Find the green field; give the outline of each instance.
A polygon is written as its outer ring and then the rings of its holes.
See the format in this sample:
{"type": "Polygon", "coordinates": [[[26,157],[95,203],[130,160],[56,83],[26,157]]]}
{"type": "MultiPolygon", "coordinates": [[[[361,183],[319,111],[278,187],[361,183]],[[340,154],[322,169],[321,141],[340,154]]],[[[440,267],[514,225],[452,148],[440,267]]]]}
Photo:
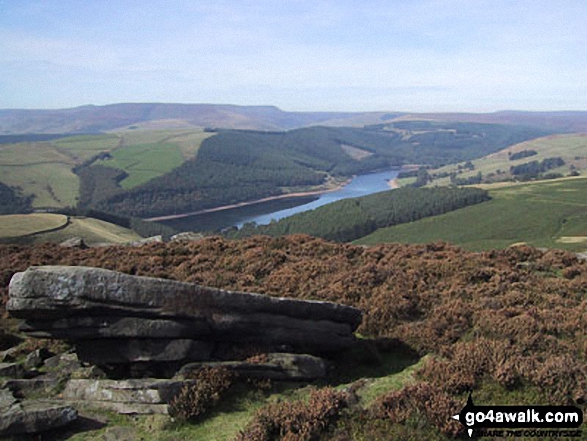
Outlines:
{"type": "Polygon", "coordinates": [[[65,226],[67,222],[67,216],[57,214],[35,213],[32,214],[28,214],[6,215],[0,216],[0,238],[15,237],[28,235],[65,226]]]}
{"type": "MultiPolygon", "coordinates": [[[[564,135],[553,135],[520,143],[482,158],[471,161],[474,166],[474,170],[462,170],[456,177],[463,178],[475,176],[480,171],[485,178],[491,174],[497,174],[494,179],[501,180],[509,177],[509,170],[511,166],[523,164],[532,161],[540,161],[552,157],[561,157],[566,163],[562,166],[548,171],[554,173],[560,173],[566,176],[570,173],[572,165],[577,171],[587,170],[587,134],[566,134],[564,135]],[[508,153],[515,153],[523,150],[535,150],[537,154],[533,156],[514,160],[509,159],[508,153]]],[[[458,167],[465,164],[461,163],[446,166],[432,171],[429,173],[444,173],[459,172],[458,167]]],[[[451,180],[447,177],[434,180],[432,185],[448,185],[451,180]]],[[[403,181],[401,185],[406,185],[410,181],[403,181]]]]}
{"type": "Polygon", "coordinates": [[[180,148],[176,144],[170,143],[154,143],[150,144],[140,144],[127,146],[117,149],[112,152],[112,159],[101,161],[99,163],[110,167],[122,169],[127,172],[129,176],[120,183],[123,188],[127,189],[135,187],[168,172],[181,165],[184,161],[180,148]]]}
{"type": "Polygon", "coordinates": [[[76,206],[79,193],[80,178],[71,170],[102,152],[110,152],[114,159],[101,163],[125,170],[130,175],[120,184],[124,188],[131,188],[170,171],[188,159],[195,157],[202,141],[213,134],[197,130],[140,130],[98,135],[84,135],[68,137],[46,142],[27,142],[0,145],[0,181],[8,185],[21,187],[25,195],[32,194],[36,196],[32,204],[34,208],[76,206]]]}
{"type": "Polygon", "coordinates": [[[53,144],[45,142],[38,142],[34,143],[23,143],[4,145],[0,146],[0,174],[2,183],[12,186],[20,186],[23,190],[23,194],[36,194],[32,207],[62,207],[75,204],[79,185],[79,178],[70,170],[77,164],[72,157],[58,150],[53,144]]]}
{"type": "Polygon", "coordinates": [[[141,237],[131,230],[120,226],[96,219],[80,217],[72,217],[68,226],[62,230],[44,234],[35,237],[34,243],[52,242],[56,243],[60,243],[73,237],[79,237],[83,239],[85,243],[89,245],[102,244],[115,244],[139,241],[141,237]]]}
{"type": "Polygon", "coordinates": [[[441,240],[456,244],[471,250],[484,250],[496,248],[503,248],[522,242],[538,247],[559,248],[577,252],[587,250],[587,178],[578,177],[497,187],[490,190],[491,201],[461,209],[456,211],[406,224],[381,229],[355,242],[359,244],[372,245],[380,243],[427,243],[441,240]]]}
{"type": "Polygon", "coordinates": [[[23,215],[8,215],[0,216],[0,243],[43,243],[48,242],[59,243],[74,237],[80,237],[89,245],[101,243],[122,243],[138,241],[142,238],[131,230],[106,222],[92,218],[80,217],[73,217],[69,219],[63,215],[44,213],[35,213],[23,215]],[[56,231],[43,232],[62,227],[56,231]]]}
{"type": "Polygon", "coordinates": [[[76,160],[77,163],[82,162],[101,152],[110,151],[120,145],[122,138],[115,135],[84,135],[82,136],[76,136],[59,139],[52,142],[53,145],[62,152],[69,155],[76,160]]]}

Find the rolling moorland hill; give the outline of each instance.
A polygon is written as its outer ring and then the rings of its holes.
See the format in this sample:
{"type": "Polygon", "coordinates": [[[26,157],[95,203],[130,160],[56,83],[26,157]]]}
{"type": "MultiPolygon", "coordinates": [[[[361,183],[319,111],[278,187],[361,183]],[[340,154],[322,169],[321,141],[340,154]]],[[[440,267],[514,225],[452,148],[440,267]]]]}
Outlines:
{"type": "MultiPolygon", "coordinates": [[[[285,112],[273,106],[246,106],[203,104],[128,103],[99,106],[91,105],[67,109],[41,110],[0,109],[0,134],[49,133],[93,133],[125,128],[155,127],[160,129],[171,128],[194,128],[215,127],[241,129],[272,130],[285,130],[307,126],[327,123],[331,120],[338,121],[340,125],[350,125],[343,121],[364,117],[364,113],[320,112],[285,112]]],[[[374,112],[369,119],[390,119],[400,115],[380,112],[374,112]]]]}
{"type": "MultiPolygon", "coordinates": [[[[330,243],[303,235],[282,238],[257,237],[233,242],[216,236],[198,242],[90,249],[64,249],[54,245],[32,246],[0,246],[1,295],[5,302],[10,276],[32,265],[56,264],[97,266],[133,274],[169,278],[218,287],[289,297],[333,301],[359,307],[365,312],[360,334],[377,342],[376,347],[395,341],[393,347],[408,347],[418,357],[409,362],[411,375],[399,375],[397,364],[402,352],[394,349],[383,358],[353,357],[347,368],[355,373],[342,372],[335,384],[355,395],[352,400],[339,396],[336,401],[317,401],[331,417],[315,431],[315,439],[446,439],[462,432],[462,427],[450,417],[462,408],[471,389],[477,404],[574,404],[584,407],[587,399],[586,343],[587,321],[587,264],[570,253],[553,250],[544,252],[524,245],[503,250],[474,253],[443,243],[424,245],[385,245],[369,247],[330,243]]],[[[116,417],[112,421],[149,440],[234,439],[241,429],[240,440],[258,439],[252,435],[271,427],[292,439],[308,439],[294,436],[286,415],[295,415],[300,424],[310,424],[314,415],[303,403],[311,391],[303,387],[297,390],[290,407],[274,403],[278,396],[268,392],[228,406],[195,424],[153,426],[150,419],[116,417]]],[[[105,428],[91,430],[75,439],[93,439],[105,433],[105,428]]],[[[320,388],[322,395],[312,395],[311,401],[333,392],[320,388]]]]}
{"type": "Polygon", "coordinates": [[[322,189],[331,178],[345,180],[354,175],[416,163],[437,166],[481,157],[522,141],[545,135],[545,131],[529,127],[467,123],[443,123],[404,121],[361,128],[312,127],[282,132],[239,131],[224,130],[202,141],[196,157],[165,174],[123,192],[116,185],[122,175],[112,172],[107,176],[104,169],[96,169],[101,163],[83,169],[85,176],[81,174],[80,203],[105,211],[141,217],[151,217],[190,212],[312,189],[322,189]]]}
{"type": "Polygon", "coordinates": [[[418,116],[424,119],[428,118],[439,121],[461,121],[485,123],[510,124],[517,124],[541,127],[545,129],[568,132],[587,132],[587,112],[583,111],[534,112],[520,111],[500,111],[492,113],[443,113],[419,114],[418,116]]]}
{"type": "Polygon", "coordinates": [[[190,212],[269,197],[330,188],[354,175],[416,163],[436,166],[474,159],[523,141],[546,135],[551,132],[523,126],[468,123],[436,123],[428,121],[399,121],[360,128],[340,127],[311,127],[278,132],[232,130],[205,131],[198,129],[150,130],[123,130],[106,134],[70,136],[56,139],[39,139],[39,135],[0,136],[0,182],[13,188],[0,200],[21,200],[21,205],[27,205],[27,199],[34,209],[71,207],[96,209],[128,216],[151,217],[190,212]]]}
{"type": "Polygon", "coordinates": [[[353,126],[361,126],[389,121],[396,119],[451,121],[527,125],[560,132],[574,132],[587,131],[587,112],[540,112],[506,111],[491,113],[431,113],[421,114],[409,112],[288,112],[273,106],[249,106],[198,104],[145,103],[122,103],[100,106],[90,105],[66,109],[37,110],[19,109],[0,109],[0,134],[49,133],[93,133],[131,127],[136,128],[202,128],[206,127],[263,130],[286,130],[314,125],[353,126]]]}

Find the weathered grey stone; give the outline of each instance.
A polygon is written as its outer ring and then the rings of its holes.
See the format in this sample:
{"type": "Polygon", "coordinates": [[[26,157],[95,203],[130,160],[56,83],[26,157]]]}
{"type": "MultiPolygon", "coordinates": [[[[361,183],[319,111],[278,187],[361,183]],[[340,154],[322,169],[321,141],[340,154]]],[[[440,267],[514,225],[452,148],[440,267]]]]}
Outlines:
{"type": "Polygon", "coordinates": [[[58,379],[56,376],[46,375],[44,376],[31,379],[12,379],[5,381],[3,387],[12,392],[16,397],[23,398],[28,398],[31,396],[37,396],[40,394],[49,395],[60,389],[60,384],[58,379]]]}
{"type": "Polygon", "coordinates": [[[0,436],[6,436],[10,435],[39,433],[65,426],[69,424],[77,419],[77,411],[71,407],[60,404],[33,401],[16,404],[0,414],[0,436]]]}
{"type": "Polygon", "coordinates": [[[25,371],[22,365],[17,363],[0,363],[0,377],[17,378],[21,378],[24,374],[25,371]]]}
{"type": "Polygon", "coordinates": [[[79,359],[76,353],[72,352],[67,353],[59,354],[53,357],[48,358],[44,363],[45,367],[52,371],[57,371],[63,375],[68,375],[82,367],[79,359]]]}
{"type": "Polygon", "coordinates": [[[65,339],[73,341],[84,339],[103,338],[176,338],[203,337],[211,334],[211,326],[203,319],[164,319],[133,317],[101,316],[103,317],[71,317],[54,320],[29,320],[20,326],[20,330],[33,337],[40,338],[52,338],[65,339]]]}
{"type": "Polygon", "coordinates": [[[165,380],[138,379],[134,380],[69,380],[62,394],[63,399],[69,402],[84,402],[91,405],[114,410],[120,413],[129,414],[164,414],[168,412],[167,405],[179,392],[184,386],[195,382],[188,380],[165,380]]]}
{"type": "Polygon", "coordinates": [[[73,237],[61,243],[60,244],[61,247],[68,248],[74,248],[87,249],[88,247],[82,238],[78,237],[73,237]]]}
{"type": "Polygon", "coordinates": [[[76,343],[77,354],[80,360],[100,365],[105,364],[110,364],[152,361],[150,362],[189,360],[209,360],[213,347],[213,343],[186,339],[104,339],[102,340],[84,340],[76,343]]]}
{"type": "Polygon", "coordinates": [[[358,309],[333,303],[270,297],[263,295],[228,291],[168,280],[133,276],[103,269],[83,267],[46,266],[30,268],[26,271],[14,274],[9,287],[10,297],[7,306],[8,311],[17,318],[31,319],[64,318],[82,313],[86,315],[99,315],[106,310],[111,315],[151,317],[209,318],[213,315],[233,312],[244,314],[264,313],[308,320],[325,320],[347,324],[352,332],[361,322],[361,313],[358,309]]]}
{"type": "Polygon", "coordinates": [[[21,329],[33,336],[60,338],[76,342],[80,360],[99,364],[147,361],[208,361],[212,349],[194,341],[204,341],[216,343],[250,344],[293,352],[322,353],[344,350],[355,343],[353,332],[361,321],[361,313],[357,309],[332,303],[268,297],[263,295],[227,291],[167,280],[133,276],[97,268],[48,266],[33,268],[15,275],[10,284],[10,297],[7,308],[13,316],[27,319],[21,329]]]}
{"type": "Polygon", "coordinates": [[[17,403],[18,400],[15,398],[10,390],[3,388],[1,389],[0,390],[0,413],[1,413],[7,410],[12,406],[17,403]]]}
{"type": "Polygon", "coordinates": [[[15,347],[13,347],[6,350],[0,352],[0,363],[8,363],[16,361],[16,355],[19,351],[19,348],[15,347]]]}
{"type": "Polygon", "coordinates": [[[141,239],[141,240],[133,242],[130,243],[131,246],[138,246],[146,244],[155,243],[160,243],[164,242],[163,237],[162,235],[155,235],[157,236],[153,236],[141,239]]]}
{"type": "Polygon", "coordinates": [[[24,364],[24,368],[28,370],[35,369],[41,367],[46,359],[50,358],[51,355],[47,349],[41,348],[29,353],[25,359],[24,364]]]}
{"type": "Polygon", "coordinates": [[[302,354],[273,353],[265,355],[264,360],[260,362],[237,361],[219,362],[190,363],[183,366],[177,375],[180,377],[188,378],[203,367],[213,367],[220,366],[228,368],[237,373],[239,376],[247,378],[256,378],[278,380],[313,380],[325,378],[327,374],[328,368],[327,362],[323,359],[318,357],[302,354]]]}
{"type": "Polygon", "coordinates": [[[190,232],[182,232],[171,236],[170,241],[174,242],[193,241],[199,241],[203,239],[204,235],[200,233],[190,232]]]}

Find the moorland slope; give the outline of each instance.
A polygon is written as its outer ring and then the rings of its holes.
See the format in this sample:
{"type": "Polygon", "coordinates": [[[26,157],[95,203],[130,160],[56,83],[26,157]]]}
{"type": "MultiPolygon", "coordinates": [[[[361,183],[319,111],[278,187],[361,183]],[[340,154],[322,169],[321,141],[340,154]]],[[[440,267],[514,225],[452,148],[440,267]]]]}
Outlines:
{"type": "MultiPolygon", "coordinates": [[[[334,301],[362,308],[365,317],[358,332],[371,339],[394,339],[421,355],[428,354],[407,383],[390,383],[355,377],[347,386],[356,396],[353,402],[345,402],[346,411],[341,414],[340,402],[318,401],[334,418],[317,432],[325,439],[354,439],[358,436],[367,439],[443,439],[461,432],[461,427],[449,417],[462,408],[469,390],[473,390],[476,403],[499,404],[558,404],[573,403],[584,406],[587,399],[585,335],[587,331],[587,264],[570,253],[554,250],[544,252],[527,246],[514,247],[503,250],[474,253],[443,243],[424,245],[381,245],[368,248],[327,242],[306,236],[291,236],[283,238],[258,237],[235,242],[215,237],[192,243],[154,244],[134,248],[116,247],[82,250],[61,248],[52,245],[34,246],[0,246],[0,266],[2,298],[6,299],[6,288],[11,275],[32,265],[56,264],[97,266],[134,274],[169,278],[213,286],[290,297],[334,301]],[[401,410],[393,403],[402,403],[401,410]]],[[[272,421],[286,433],[289,426],[281,426],[279,407],[269,404],[255,419],[250,412],[246,418],[254,425],[240,439],[251,439],[245,435],[272,421]]],[[[385,377],[388,359],[371,359],[368,363],[379,363],[379,377],[385,377]]],[[[295,414],[303,423],[314,414],[307,410],[295,414]]],[[[168,439],[169,432],[150,435],[155,439],[168,439]]],[[[225,422],[230,410],[214,417],[225,422]]],[[[212,433],[206,433],[202,439],[211,439],[212,433]]],[[[95,436],[104,432],[94,431],[87,436],[95,436]]]]}

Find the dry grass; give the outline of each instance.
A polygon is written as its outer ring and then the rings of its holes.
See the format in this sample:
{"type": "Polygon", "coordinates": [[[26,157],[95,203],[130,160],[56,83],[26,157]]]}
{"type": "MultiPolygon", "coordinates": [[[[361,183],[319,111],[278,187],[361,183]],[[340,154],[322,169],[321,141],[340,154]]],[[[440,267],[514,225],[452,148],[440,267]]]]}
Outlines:
{"type": "Polygon", "coordinates": [[[40,213],[35,213],[31,214],[26,214],[6,215],[0,216],[0,238],[16,237],[38,233],[63,226],[67,223],[67,217],[63,215],[40,213]]]}

